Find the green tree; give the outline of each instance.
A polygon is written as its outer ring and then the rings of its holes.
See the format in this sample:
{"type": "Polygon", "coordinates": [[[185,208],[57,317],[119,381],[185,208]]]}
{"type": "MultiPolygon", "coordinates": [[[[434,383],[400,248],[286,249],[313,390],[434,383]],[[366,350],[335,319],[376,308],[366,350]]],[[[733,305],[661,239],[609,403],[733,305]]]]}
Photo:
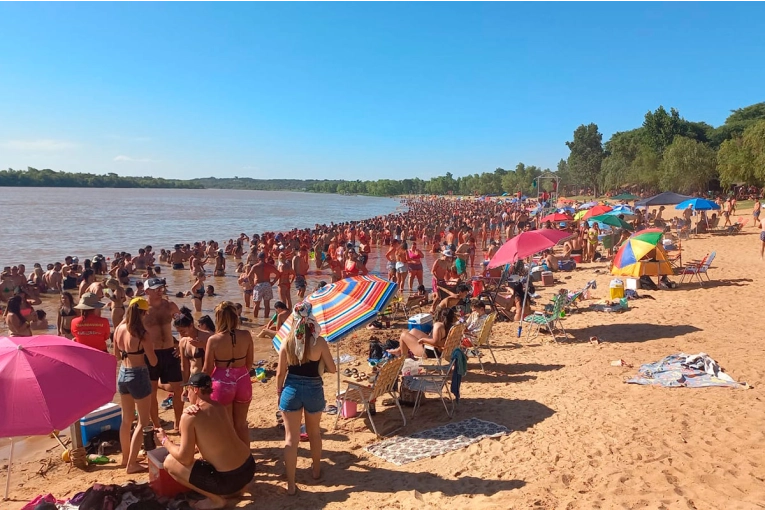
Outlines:
{"type": "Polygon", "coordinates": [[[741,136],[723,142],[717,155],[718,166],[721,184],[726,187],[739,182],[760,185],[765,182],[765,120],[760,120],[746,129],[741,136]]]}
{"type": "Polygon", "coordinates": [[[570,151],[567,163],[572,176],[578,185],[592,186],[597,196],[597,191],[604,154],[601,135],[596,124],[592,123],[588,125],[580,125],[574,132],[572,141],[566,143],[570,151]]]}
{"type": "Polygon", "coordinates": [[[716,155],[714,150],[704,143],[682,136],[676,136],[673,142],[666,150],[660,166],[661,173],[660,182],[663,189],[674,190],[685,193],[706,191],[710,181],[716,177],[716,155]]]}
{"type": "Polygon", "coordinates": [[[643,132],[648,144],[653,150],[659,154],[663,154],[664,150],[673,142],[675,136],[686,134],[686,122],[675,108],[671,108],[668,113],[662,105],[655,111],[646,113],[643,124],[643,132]]]}

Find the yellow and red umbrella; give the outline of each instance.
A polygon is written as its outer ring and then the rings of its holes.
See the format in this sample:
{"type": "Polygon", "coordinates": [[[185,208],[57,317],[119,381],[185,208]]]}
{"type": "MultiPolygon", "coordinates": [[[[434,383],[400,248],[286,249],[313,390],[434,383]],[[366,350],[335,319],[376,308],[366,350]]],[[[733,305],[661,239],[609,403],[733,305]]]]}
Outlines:
{"type": "Polygon", "coordinates": [[[656,276],[673,275],[673,270],[667,259],[667,254],[660,242],[664,232],[660,229],[645,229],[634,234],[620,247],[612,263],[611,270],[611,275],[639,277],[644,275],[656,276]]]}

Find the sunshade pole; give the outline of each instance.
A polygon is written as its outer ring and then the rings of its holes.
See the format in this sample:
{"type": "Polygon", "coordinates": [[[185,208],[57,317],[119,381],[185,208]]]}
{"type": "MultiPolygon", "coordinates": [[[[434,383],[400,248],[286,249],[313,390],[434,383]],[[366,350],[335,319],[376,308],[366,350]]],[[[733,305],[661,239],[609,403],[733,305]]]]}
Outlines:
{"type": "Polygon", "coordinates": [[[6,479],[5,491],[4,500],[8,500],[9,498],[10,481],[12,461],[13,461],[14,445],[14,439],[12,436],[11,440],[7,472],[6,479]]]}
{"type": "Polygon", "coordinates": [[[340,371],[340,357],[339,342],[340,341],[336,342],[337,364],[336,368],[337,378],[337,388],[336,397],[339,397],[340,393],[341,384],[340,371]]]}
{"type": "Polygon", "coordinates": [[[520,313],[521,317],[519,321],[517,337],[520,338],[522,333],[522,325],[524,317],[525,307],[526,302],[528,294],[529,287],[529,283],[531,279],[531,274],[530,269],[527,273],[527,277],[526,288],[524,294],[524,298],[522,302],[522,309],[520,313]]]}
{"type": "Polygon", "coordinates": [[[508,265],[505,265],[501,274],[500,280],[498,284],[494,294],[492,297],[492,302],[496,303],[496,298],[503,283],[506,274],[508,270],[508,265]]]}

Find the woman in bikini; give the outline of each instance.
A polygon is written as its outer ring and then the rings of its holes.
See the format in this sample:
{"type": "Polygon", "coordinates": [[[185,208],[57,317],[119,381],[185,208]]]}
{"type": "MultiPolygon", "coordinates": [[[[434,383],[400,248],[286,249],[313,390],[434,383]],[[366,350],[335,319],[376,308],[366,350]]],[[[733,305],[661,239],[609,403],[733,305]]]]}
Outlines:
{"type": "Polygon", "coordinates": [[[253,340],[249,331],[239,329],[239,316],[235,304],[229,301],[224,301],[215,308],[216,332],[208,340],[203,371],[212,377],[213,385],[211,399],[229,408],[237,434],[244,443],[249,445],[249,436],[247,424],[247,415],[252,397],[252,389],[249,372],[253,362],[253,340]]]}
{"type": "Polygon", "coordinates": [[[124,288],[122,287],[117,279],[110,277],[104,280],[104,284],[110,292],[106,292],[106,296],[111,302],[111,313],[112,325],[115,327],[121,323],[125,314],[125,303],[127,299],[124,288]]]}
{"type": "Polygon", "coordinates": [[[289,258],[285,260],[284,252],[281,252],[278,256],[278,261],[277,270],[279,271],[278,284],[280,300],[285,303],[289,310],[292,306],[291,293],[291,287],[296,277],[296,274],[292,266],[292,262],[289,258]]]}
{"type": "Polygon", "coordinates": [[[408,271],[408,266],[407,262],[408,260],[407,249],[408,247],[406,241],[403,241],[395,251],[395,262],[396,282],[399,288],[399,292],[403,293],[405,289],[406,279],[408,271]]]}
{"type": "Polygon", "coordinates": [[[225,276],[226,263],[224,255],[223,250],[218,250],[215,259],[215,266],[213,274],[215,276],[225,276]]]}
{"type": "Polygon", "coordinates": [[[202,309],[202,301],[205,295],[205,287],[204,283],[206,278],[204,272],[196,272],[196,279],[191,289],[187,294],[187,296],[191,296],[193,305],[196,312],[200,312],[202,309]]]}
{"type": "MultiPolygon", "coordinates": [[[[205,350],[208,340],[212,333],[199,330],[195,325],[191,310],[186,307],[181,307],[179,315],[175,318],[173,323],[176,329],[181,336],[179,347],[183,377],[184,383],[188,381],[190,376],[203,371],[205,355],[205,350]]],[[[184,400],[188,399],[193,404],[195,404],[193,392],[188,392],[186,387],[184,387],[183,394],[184,400]]]]}
{"type": "Polygon", "coordinates": [[[22,309],[22,302],[26,302],[21,295],[15,295],[9,299],[5,313],[5,321],[10,333],[10,337],[25,337],[32,336],[31,327],[29,322],[31,315],[32,308],[22,309]],[[30,313],[25,314],[23,310],[29,310],[30,313]]]}
{"type": "Polygon", "coordinates": [[[143,428],[150,424],[150,398],[152,389],[147,362],[152,366],[158,364],[152,341],[146,338],[146,330],[143,324],[143,317],[149,309],[148,301],[139,297],[131,300],[126,313],[125,321],[117,326],[114,332],[114,354],[117,359],[122,361],[118,377],[117,384],[122,410],[122,424],[119,431],[121,448],[123,455],[121,467],[125,468],[128,474],[146,471],[146,466],[138,463],[137,457],[142,445],[143,428]],[[136,410],[138,414],[138,424],[131,437],[130,433],[136,410]]]}
{"type": "Polygon", "coordinates": [[[71,322],[73,318],[77,316],[77,312],[74,308],[75,302],[74,304],[73,296],[68,292],[62,292],[60,302],[61,300],[61,305],[58,311],[57,326],[57,335],[73,340],[73,336],[71,330],[71,322]]]}
{"type": "Polygon", "coordinates": [[[418,248],[416,242],[412,242],[411,248],[407,252],[409,275],[410,290],[414,290],[414,280],[417,279],[418,286],[423,284],[423,269],[422,260],[424,256],[423,252],[418,248]]]}

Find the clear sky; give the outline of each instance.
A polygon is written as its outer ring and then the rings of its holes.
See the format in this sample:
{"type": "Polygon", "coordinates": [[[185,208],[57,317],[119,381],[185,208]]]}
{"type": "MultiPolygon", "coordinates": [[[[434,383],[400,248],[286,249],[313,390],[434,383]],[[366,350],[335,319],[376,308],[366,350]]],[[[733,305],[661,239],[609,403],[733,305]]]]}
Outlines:
{"type": "Polygon", "coordinates": [[[765,5],[759,3],[42,3],[0,3],[0,166],[170,177],[338,178],[351,179],[430,177],[450,171],[456,176],[513,167],[519,162],[552,168],[569,154],[565,144],[578,124],[596,122],[607,139],[614,132],[639,126],[646,111],[673,105],[685,118],[720,125],[732,109],[765,100],[765,5]]]}

